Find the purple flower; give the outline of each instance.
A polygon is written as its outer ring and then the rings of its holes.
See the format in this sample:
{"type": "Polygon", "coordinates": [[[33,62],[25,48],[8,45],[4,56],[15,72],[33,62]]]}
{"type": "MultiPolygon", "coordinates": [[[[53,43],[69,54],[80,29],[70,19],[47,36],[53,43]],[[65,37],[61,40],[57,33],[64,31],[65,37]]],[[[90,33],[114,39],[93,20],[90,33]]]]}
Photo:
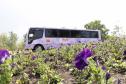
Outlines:
{"type": "Polygon", "coordinates": [[[32,56],[32,60],[35,60],[36,58],[36,56],[32,56]]]}
{"type": "Polygon", "coordinates": [[[97,56],[93,57],[93,59],[96,63],[97,60],[97,57],[95,57],[97,56]]]}
{"type": "Polygon", "coordinates": [[[96,45],[93,45],[92,48],[96,48],[96,45]]]}
{"type": "Polygon", "coordinates": [[[93,53],[90,49],[86,48],[84,48],[82,52],[84,56],[88,58],[89,57],[91,57],[93,53]]]}
{"type": "Polygon", "coordinates": [[[8,51],[6,50],[0,50],[0,64],[2,64],[6,59],[10,57],[10,55],[8,51]]]}
{"type": "Polygon", "coordinates": [[[49,58],[45,58],[44,62],[45,64],[48,60],[49,62],[49,58]]]}
{"type": "Polygon", "coordinates": [[[66,44],[69,46],[72,44],[70,43],[66,44]]]}
{"type": "Polygon", "coordinates": [[[104,66],[102,66],[102,70],[106,70],[106,67],[104,66]]]}
{"type": "Polygon", "coordinates": [[[121,80],[119,78],[117,81],[117,84],[121,84],[121,80]]]}
{"type": "Polygon", "coordinates": [[[83,60],[85,59],[81,59],[75,63],[76,68],[80,70],[83,70],[88,64],[83,60]]]}
{"type": "Polygon", "coordinates": [[[126,55],[126,49],[123,54],[124,55],[126,55]]]}
{"type": "Polygon", "coordinates": [[[3,64],[3,61],[0,60],[0,64],[3,64]]]}
{"type": "Polygon", "coordinates": [[[84,48],[83,51],[80,52],[75,58],[75,67],[80,70],[83,70],[85,67],[86,66],[88,65],[87,58],[91,56],[92,55],[92,51],[90,49],[86,48],[84,48]]]}
{"type": "Polygon", "coordinates": [[[96,63],[98,67],[99,66],[99,62],[97,56],[93,57],[93,59],[96,63]]]}
{"type": "Polygon", "coordinates": [[[79,40],[76,42],[81,43],[81,41],[79,40]]]}
{"type": "Polygon", "coordinates": [[[108,80],[111,76],[109,72],[107,72],[106,75],[106,80],[108,80]]]}
{"type": "Polygon", "coordinates": [[[16,63],[12,63],[11,66],[13,69],[16,65],[16,63]]]}

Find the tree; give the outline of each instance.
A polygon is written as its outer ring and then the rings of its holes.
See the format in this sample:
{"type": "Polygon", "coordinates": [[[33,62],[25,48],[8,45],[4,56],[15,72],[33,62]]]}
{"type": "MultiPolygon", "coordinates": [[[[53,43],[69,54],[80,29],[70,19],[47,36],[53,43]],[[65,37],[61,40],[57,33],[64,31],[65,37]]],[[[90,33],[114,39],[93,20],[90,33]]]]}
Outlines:
{"type": "Polygon", "coordinates": [[[23,50],[24,48],[24,40],[22,39],[18,42],[17,43],[17,47],[19,50],[23,50]]]}
{"type": "Polygon", "coordinates": [[[16,45],[17,41],[18,37],[17,39],[17,34],[12,32],[9,33],[8,42],[8,46],[10,50],[12,50],[16,49],[16,45]]]}
{"type": "Polygon", "coordinates": [[[88,23],[84,26],[86,29],[99,30],[101,31],[101,36],[102,40],[108,39],[107,38],[109,29],[107,29],[103,23],[102,25],[100,20],[94,20],[96,21],[92,21],[88,23]]]}
{"type": "Polygon", "coordinates": [[[12,32],[10,32],[9,35],[6,33],[4,33],[0,34],[0,49],[4,49],[15,50],[17,46],[16,47],[17,41],[18,37],[17,39],[17,34],[12,32]]]}
{"type": "Polygon", "coordinates": [[[0,49],[4,49],[8,48],[7,44],[8,38],[7,34],[3,33],[1,34],[0,35],[0,49]]]}

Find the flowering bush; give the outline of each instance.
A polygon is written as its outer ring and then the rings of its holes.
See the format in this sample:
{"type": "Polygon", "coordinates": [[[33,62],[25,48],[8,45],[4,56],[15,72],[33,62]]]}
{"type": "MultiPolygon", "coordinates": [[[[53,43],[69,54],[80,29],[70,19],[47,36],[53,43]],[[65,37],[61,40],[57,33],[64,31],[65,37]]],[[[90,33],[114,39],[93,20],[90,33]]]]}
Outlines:
{"type": "Polygon", "coordinates": [[[38,83],[42,84],[65,84],[70,82],[63,82],[69,80],[69,78],[73,78],[74,82],[71,83],[93,84],[103,84],[107,83],[109,84],[113,84],[114,80],[120,81],[120,79],[119,78],[115,78],[114,76],[116,72],[125,74],[126,68],[126,46],[125,48],[126,40],[123,38],[112,38],[110,39],[103,41],[105,42],[100,42],[94,43],[92,42],[85,44],[80,43],[78,44],[64,46],[60,48],[56,49],[52,49],[43,51],[33,52],[29,51],[28,53],[24,53],[23,51],[12,51],[11,55],[10,57],[10,53],[6,50],[0,50],[0,83],[3,84],[31,84],[35,83],[34,84],[38,83]],[[69,77],[64,76],[66,72],[69,77]],[[10,59],[7,58],[12,58],[10,59]]]}
{"type": "Polygon", "coordinates": [[[12,76],[12,73],[10,65],[11,60],[9,59],[8,61],[8,58],[10,58],[10,54],[9,54],[8,50],[0,50],[0,83],[3,84],[9,84],[11,80],[12,76]]]}
{"type": "Polygon", "coordinates": [[[106,72],[106,67],[104,66],[100,67],[102,66],[99,66],[98,60],[97,57],[91,57],[93,54],[92,50],[91,50],[88,48],[84,48],[83,51],[80,52],[75,58],[75,66],[78,70],[82,70],[78,72],[78,71],[76,72],[80,74],[79,77],[77,75],[77,79],[79,80],[76,80],[80,83],[92,83],[90,84],[94,83],[103,84],[110,82],[108,83],[112,82],[107,80],[110,78],[110,73],[106,72]],[[86,76],[85,73],[88,73],[86,76]],[[89,58],[90,57],[92,58],[89,58]],[[85,79],[87,80],[84,80],[85,79]]]}

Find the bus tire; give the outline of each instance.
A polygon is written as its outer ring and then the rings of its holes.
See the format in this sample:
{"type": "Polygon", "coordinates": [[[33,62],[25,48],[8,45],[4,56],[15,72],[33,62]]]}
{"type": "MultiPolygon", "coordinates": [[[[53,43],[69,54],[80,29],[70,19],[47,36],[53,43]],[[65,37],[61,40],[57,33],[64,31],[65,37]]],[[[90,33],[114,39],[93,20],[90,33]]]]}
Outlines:
{"type": "Polygon", "coordinates": [[[34,51],[36,51],[40,49],[41,51],[45,49],[44,48],[41,44],[37,44],[37,46],[36,44],[33,50],[34,51]]]}

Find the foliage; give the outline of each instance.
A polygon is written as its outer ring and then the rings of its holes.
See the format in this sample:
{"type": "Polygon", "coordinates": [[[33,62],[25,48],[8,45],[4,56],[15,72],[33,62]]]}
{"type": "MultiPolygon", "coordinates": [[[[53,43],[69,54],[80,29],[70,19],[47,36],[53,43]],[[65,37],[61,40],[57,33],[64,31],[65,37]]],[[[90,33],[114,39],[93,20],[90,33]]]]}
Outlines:
{"type": "Polygon", "coordinates": [[[7,44],[8,40],[8,38],[7,34],[3,33],[5,34],[1,34],[0,37],[0,46],[1,50],[3,48],[8,48],[7,44]]]}
{"type": "Polygon", "coordinates": [[[18,42],[17,43],[16,47],[17,45],[17,49],[22,50],[24,49],[24,41],[23,40],[21,40],[18,42]]]}
{"type": "MultiPolygon", "coordinates": [[[[8,70],[7,68],[1,66],[3,66],[3,65],[7,63],[2,63],[4,64],[0,65],[3,70],[4,68],[5,70],[3,73],[5,77],[10,78],[8,79],[4,79],[6,80],[4,81],[9,80],[8,83],[4,83],[2,84],[6,84],[10,83],[13,84],[17,83],[18,84],[28,84],[39,83],[43,82],[45,84],[55,84],[56,81],[57,84],[61,82],[61,78],[60,77],[54,70],[49,67],[49,65],[44,63],[44,59],[41,55],[40,53],[35,53],[31,52],[28,54],[23,53],[25,52],[19,51],[16,51],[12,52],[12,57],[10,62],[9,63],[10,66],[8,67],[10,67],[9,70],[11,70],[6,73],[6,70],[8,70]],[[34,81],[31,80],[34,79],[34,81]],[[15,79],[17,80],[14,80],[15,79]]],[[[1,81],[4,77],[2,75],[2,73],[0,73],[1,75],[1,81]]]]}
{"type": "Polygon", "coordinates": [[[5,63],[0,65],[0,83],[3,84],[9,84],[11,82],[12,78],[12,73],[10,65],[11,60],[9,59],[10,60],[6,60],[5,63]]]}
{"type": "Polygon", "coordinates": [[[5,32],[5,34],[1,34],[0,37],[0,48],[3,49],[7,49],[12,50],[16,49],[17,35],[15,33],[11,32],[10,32],[8,36],[5,32]]]}
{"type": "Polygon", "coordinates": [[[22,50],[23,51],[17,50],[19,51],[10,51],[12,56],[11,59],[7,59],[4,63],[0,65],[0,80],[1,84],[5,84],[2,80],[6,81],[6,84],[8,83],[13,84],[38,84],[36,83],[43,84],[62,84],[64,80],[62,76],[61,75],[60,70],[66,72],[70,72],[70,75],[74,77],[75,78],[74,81],[78,83],[87,84],[104,84],[107,82],[108,84],[112,84],[116,78],[113,77],[113,73],[119,72],[118,73],[124,74],[126,70],[126,48],[125,43],[126,45],[126,39],[118,37],[112,36],[103,42],[99,42],[93,43],[95,42],[90,42],[86,44],[81,43],[72,45],[67,45],[60,48],[41,51],[36,52],[28,51],[28,53],[26,53],[22,50]],[[78,70],[75,66],[75,64],[74,60],[79,53],[85,49],[85,48],[92,49],[90,50],[94,53],[90,57],[85,60],[87,64],[82,70],[78,70]]]}
{"type": "Polygon", "coordinates": [[[17,36],[15,33],[11,32],[9,33],[8,42],[8,46],[10,50],[14,50],[16,48],[17,36]]]}

